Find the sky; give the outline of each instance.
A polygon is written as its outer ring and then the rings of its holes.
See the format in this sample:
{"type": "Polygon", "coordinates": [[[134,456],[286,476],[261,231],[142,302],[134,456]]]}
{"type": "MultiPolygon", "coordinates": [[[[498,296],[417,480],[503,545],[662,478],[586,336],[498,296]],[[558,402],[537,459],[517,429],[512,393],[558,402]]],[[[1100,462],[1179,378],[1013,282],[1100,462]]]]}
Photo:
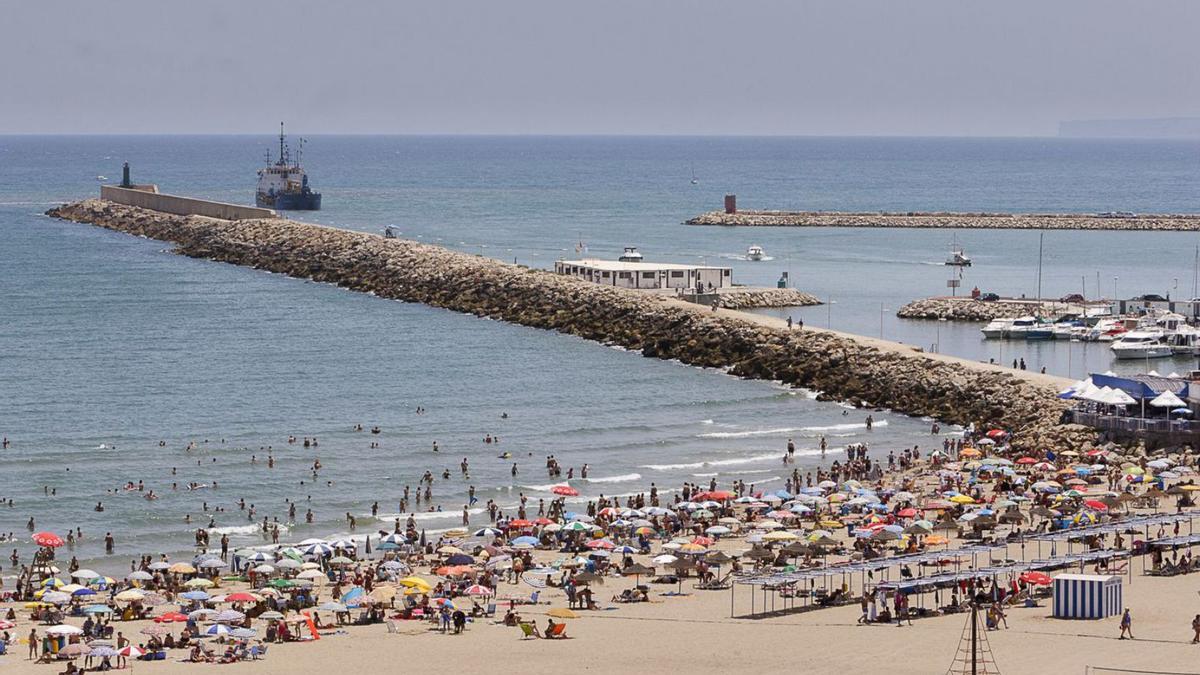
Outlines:
{"type": "Polygon", "coordinates": [[[352,133],[1052,136],[1062,120],[1200,116],[1200,3],[1192,0],[517,0],[204,0],[4,1],[0,35],[0,133],[264,133],[284,119],[297,134],[352,133]]]}

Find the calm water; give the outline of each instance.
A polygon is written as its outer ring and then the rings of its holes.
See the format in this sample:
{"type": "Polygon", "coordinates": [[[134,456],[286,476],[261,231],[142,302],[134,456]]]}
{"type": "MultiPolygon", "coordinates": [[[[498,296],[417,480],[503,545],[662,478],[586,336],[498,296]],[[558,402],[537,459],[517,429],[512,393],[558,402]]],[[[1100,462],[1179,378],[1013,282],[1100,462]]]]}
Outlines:
{"type": "MultiPolygon", "coordinates": [[[[0,455],[0,494],[16,502],[0,511],[0,531],[20,534],[32,514],[41,530],[81,526],[87,538],[73,553],[94,559],[105,530],[117,535],[118,555],[92,564],[113,569],[140,552],[185,550],[206,502],[236,546],[262,543],[234,502],[244,496],[263,515],[285,517],[288,498],[315,510],[315,524],[294,526],[288,540],[346,532],[345,512],[359,515],[359,533],[371,530],[370,503],[393,517],[401,491],[427,470],[451,469],[452,478],[435,482],[435,499],[448,513],[419,515],[431,530],[456,526],[469,484],[508,509],[521,493],[548,497],[544,457],[555,453],[566,467],[591,463],[591,481],[572,481],[586,498],[718,476],[781,486],[779,456],[792,435],[810,462],[822,434],[835,446],[867,439],[880,449],[932,443],[926,422],[888,415],[868,434],[858,413],[771,385],[655,360],[546,332],[351,293],[328,286],[172,255],[160,244],[39,216],[53,203],[96,194],[98,174],[117,179],[127,158],[137,180],[157,182],[164,190],[248,203],[267,137],[0,137],[0,429],[14,444],[0,455]],[[155,502],[108,491],[139,478],[163,496],[155,502]],[[286,445],[290,435],[319,437],[319,450],[286,445]],[[218,489],[170,490],[191,481],[220,484],[218,489]],[[355,423],[383,427],[379,437],[350,431],[355,423]],[[318,456],[325,467],[314,485],[307,469],[318,456]],[[513,452],[520,471],[514,480],[501,451],[513,452]],[[460,478],[456,465],[467,457],[471,480],[460,478]],[[499,447],[480,442],[489,432],[502,438],[499,447]],[[277,467],[265,468],[269,445],[277,467]]],[[[983,343],[976,327],[896,320],[894,310],[911,299],[944,292],[949,231],[692,228],[679,223],[735,192],[747,208],[1195,211],[1200,143],[1041,140],[317,137],[305,157],[326,208],[308,220],[371,232],[394,224],[405,236],[544,267],[585,241],[592,256],[615,257],[624,245],[637,245],[650,259],[723,261],[740,283],[771,284],[787,269],[798,286],[835,302],[794,314],[809,323],[876,335],[888,337],[974,358],[1026,358],[1031,366],[1077,377],[1112,365],[1104,345],[983,343]],[[751,244],[761,244],[775,260],[755,263],[736,259],[751,244]],[[701,184],[688,184],[693,165],[701,184]]],[[[1153,292],[1192,295],[1194,233],[1047,233],[1043,285],[1046,296],[1082,291],[1125,295],[1153,292]]],[[[976,262],[963,284],[1015,295],[1036,291],[1037,233],[961,231],[958,236],[976,262]]],[[[1161,370],[1189,368],[1185,360],[1154,363],[1161,370]]]]}

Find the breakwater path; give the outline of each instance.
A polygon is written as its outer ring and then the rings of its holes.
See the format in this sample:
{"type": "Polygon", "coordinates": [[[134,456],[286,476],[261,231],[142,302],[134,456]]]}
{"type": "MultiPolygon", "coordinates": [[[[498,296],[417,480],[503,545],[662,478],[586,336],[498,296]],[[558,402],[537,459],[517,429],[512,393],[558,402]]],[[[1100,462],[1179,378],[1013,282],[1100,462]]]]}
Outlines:
{"type": "Polygon", "coordinates": [[[689,225],[787,227],[923,228],[996,229],[1103,230],[1166,231],[1200,231],[1200,215],[1190,214],[1133,215],[1109,216],[1094,214],[1039,214],[916,212],[905,213],[807,212],[739,210],[733,213],[722,211],[711,211],[684,221],[689,225]]]}
{"type": "Polygon", "coordinates": [[[676,359],[686,364],[726,369],[735,376],[778,381],[823,392],[825,397],[963,424],[994,425],[1013,430],[1020,447],[1081,447],[1095,435],[1083,427],[1058,424],[1065,404],[1054,396],[1065,380],[939,355],[925,355],[908,346],[820,329],[789,330],[781,320],[725,309],[713,310],[682,301],[598,285],[427,244],[281,219],[231,221],[168,214],[99,200],[86,200],[49,210],[47,215],[173,243],[180,254],[251,267],[332,284],[382,297],[420,303],[566,333],[639,351],[647,357],[676,359]]]}

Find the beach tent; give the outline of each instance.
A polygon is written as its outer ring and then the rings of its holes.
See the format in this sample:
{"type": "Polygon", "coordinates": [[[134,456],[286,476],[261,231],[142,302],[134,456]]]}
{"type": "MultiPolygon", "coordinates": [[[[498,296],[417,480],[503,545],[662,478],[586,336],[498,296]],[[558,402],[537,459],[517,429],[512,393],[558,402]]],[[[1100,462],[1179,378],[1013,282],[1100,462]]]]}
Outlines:
{"type": "Polygon", "coordinates": [[[1121,614],[1122,610],[1122,577],[1110,575],[1061,574],[1053,578],[1053,617],[1058,618],[1083,619],[1100,619],[1121,614]]]}

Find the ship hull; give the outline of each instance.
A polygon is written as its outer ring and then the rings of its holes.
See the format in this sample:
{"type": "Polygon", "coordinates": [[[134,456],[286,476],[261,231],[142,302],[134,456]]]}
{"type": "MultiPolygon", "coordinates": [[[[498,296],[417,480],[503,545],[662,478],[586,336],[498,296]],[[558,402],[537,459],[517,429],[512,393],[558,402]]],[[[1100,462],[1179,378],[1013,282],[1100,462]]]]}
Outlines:
{"type": "Polygon", "coordinates": [[[256,194],[256,206],[281,210],[321,210],[321,194],[312,192],[300,193],[281,193],[272,195],[260,192],[256,194]]]}

